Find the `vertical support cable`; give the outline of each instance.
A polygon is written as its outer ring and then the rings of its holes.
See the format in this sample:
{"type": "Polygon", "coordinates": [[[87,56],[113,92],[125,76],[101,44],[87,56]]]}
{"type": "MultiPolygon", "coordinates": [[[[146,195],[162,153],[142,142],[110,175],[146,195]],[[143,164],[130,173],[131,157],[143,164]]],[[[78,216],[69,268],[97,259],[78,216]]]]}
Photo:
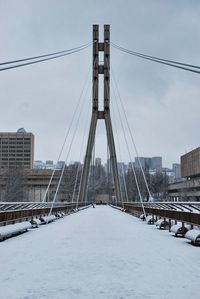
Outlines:
{"type": "Polygon", "coordinates": [[[153,198],[150,191],[145,174],[141,163],[138,151],[134,140],[133,135],[131,131],[130,127],[126,114],[123,102],[121,98],[121,96],[119,92],[118,86],[116,82],[115,77],[112,71],[113,76],[113,80],[116,87],[117,92],[120,102],[126,122],[128,128],[132,143],[134,147],[136,154],[137,159],[138,157],[139,164],[142,174],[147,190],[150,199],[153,198]]]}
{"type": "MultiPolygon", "coordinates": [[[[79,161],[81,161],[81,159],[83,151],[84,144],[86,133],[87,126],[87,122],[89,114],[89,107],[88,105],[88,110],[86,116],[86,120],[83,136],[81,146],[80,152],[79,161]]],[[[72,202],[74,202],[74,201],[76,190],[78,179],[79,172],[81,167],[81,163],[78,164],[78,165],[76,177],[75,182],[73,193],[72,198],[72,202]]],[[[77,200],[78,202],[78,198],[77,196],[77,200]]]]}
{"type": "Polygon", "coordinates": [[[142,197],[140,189],[138,182],[137,176],[135,170],[132,160],[130,151],[128,143],[126,136],[125,131],[122,120],[120,111],[116,96],[115,91],[114,93],[114,88],[113,90],[114,96],[116,100],[118,115],[119,113],[120,122],[122,127],[123,133],[127,148],[129,156],[131,162],[131,166],[134,176],[136,184],[137,189],[139,196],[142,207],[143,213],[145,217],[146,220],[146,214],[144,206],[142,197]]]}
{"type": "MultiPolygon", "coordinates": [[[[60,159],[62,154],[67,140],[72,127],[72,125],[77,114],[85,89],[86,87],[86,90],[89,83],[89,80],[90,68],[86,77],[86,79],[83,86],[79,97],[77,102],[71,119],[70,124],[67,131],[60,151],[57,160],[57,164],[60,159]]],[[[47,187],[44,195],[43,198],[42,202],[45,202],[47,194],[49,190],[54,176],[56,171],[56,168],[54,168],[51,176],[47,187]]]]}
{"type": "MultiPolygon", "coordinates": [[[[67,154],[64,165],[62,169],[62,170],[58,184],[56,190],[51,206],[49,213],[49,217],[51,215],[54,203],[55,203],[57,196],[60,186],[64,172],[67,160],[68,160],[69,155],[71,151],[72,146],[77,130],[81,115],[83,107],[84,102],[83,100],[82,104],[78,117],[74,132],[71,140],[69,148],[67,154]]],[[[88,90],[89,84],[88,86],[86,91],[86,95],[88,90]]]]}
{"type": "MultiPolygon", "coordinates": [[[[122,162],[122,156],[120,146],[119,138],[118,134],[117,129],[115,118],[114,116],[115,133],[116,131],[117,142],[119,154],[120,159],[122,162]]],[[[123,164],[122,171],[122,175],[124,186],[125,192],[125,196],[128,203],[128,196],[126,182],[125,177],[125,173],[124,166],[123,164]]],[[[112,110],[114,114],[114,112],[113,105],[112,106],[112,110]]],[[[123,209],[124,207],[124,201],[123,203],[123,209]]]]}

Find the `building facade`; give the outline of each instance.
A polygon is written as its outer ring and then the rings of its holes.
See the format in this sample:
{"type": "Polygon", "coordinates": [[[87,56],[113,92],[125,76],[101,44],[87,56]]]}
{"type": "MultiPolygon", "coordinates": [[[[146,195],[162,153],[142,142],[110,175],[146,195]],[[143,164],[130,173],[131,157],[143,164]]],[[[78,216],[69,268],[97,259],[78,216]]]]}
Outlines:
{"type": "Polygon", "coordinates": [[[28,133],[22,128],[15,132],[11,132],[13,133],[8,132],[0,133],[0,169],[14,168],[19,167],[29,169],[33,168],[34,154],[34,136],[32,133],[28,133]]]}
{"type": "Polygon", "coordinates": [[[135,167],[136,169],[140,169],[140,163],[144,170],[150,170],[161,171],[162,169],[162,157],[136,157],[135,160],[135,167]]]}
{"type": "Polygon", "coordinates": [[[152,157],[151,160],[150,168],[157,171],[161,171],[162,169],[162,157],[152,157]]]}
{"type": "MultiPolygon", "coordinates": [[[[8,201],[12,202],[16,201],[21,202],[31,202],[35,201],[38,202],[43,201],[44,197],[46,191],[52,175],[53,170],[49,169],[21,169],[19,172],[19,169],[0,169],[0,201],[8,201]]],[[[64,171],[63,176],[57,196],[55,201],[71,201],[73,196],[74,188],[76,173],[76,169],[69,169],[69,167],[64,171]]],[[[52,180],[46,197],[46,201],[52,201],[54,197],[62,171],[60,170],[56,170],[52,180]]],[[[77,189],[80,182],[80,175],[79,174],[77,185],[77,189]]],[[[77,197],[78,191],[76,191],[74,200],[77,197]]]]}
{"type": "Polygon", "coordinates": [[[174,174],[174,181],[176,182],[181,180],[181,165],[178,163],[173,163],[172,166],[172,170],[174,174]]]}
{"type": "Polygon", "coordinates": [[[200,201],[200,147],[199,147],[194,150],[186,154],[181,156],[181,163],[180,167],[181,171],[182,181],[173,183],[174,184],[169,184],[168,188],[168,192],[169,200],[176,201],[200,201]]]}
{"type": "Polygon", "coordinates": [[[181,176],[187,178],[200,177],[200,147],[197,148],[191,151],[186,154],[181,156],[181,176]]]}

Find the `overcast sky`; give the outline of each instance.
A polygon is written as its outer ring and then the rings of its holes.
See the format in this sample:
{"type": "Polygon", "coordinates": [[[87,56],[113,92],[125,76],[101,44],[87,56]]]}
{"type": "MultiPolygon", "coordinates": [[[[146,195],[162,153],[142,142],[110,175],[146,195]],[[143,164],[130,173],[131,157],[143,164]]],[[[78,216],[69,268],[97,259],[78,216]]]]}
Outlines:
{"type": "MultiPolygon", "coordinates": [[[[200,21],[200,1],[196,0],[137,0],[38,0],[0,0],[0,61],[3,61],[43,54],[79,46],[92,40],[92,24],[98,24],[103,32],[103,24],[111,24],[111,41],[133,50],[157,56],[200,65],[200,21]]],[[[170,167],[172,163],[179,162],[180,155],[200,145],[199,138],[200,123],[199,119],[200,103],[200,75],[187,72],[140,59],[112,49],[111,54],[111,63],[131,128],[133,132],[140,156],[162,156],[164,166],[170,167]]],[[[90,48],[78,53],[55,60],[17,69],[0,72],[0,107],[1,111],[0,124],[1,131],[17,131],[21,126],[35,135],[35,159],[46,160],[51,159],[56,160],[78,99],[84,86],[87,86],[86,78],[91,79],[92,49],[90,48]]],[[[81,113],[80,124],[68,160],[78,160],[80,156],[81,141],[83,137],[86,120],[90,118],[87,111],[91,100],[91,80],[89,80],[89,88],[83,99],[85,103],[81,113]]],[[[95,151],[96,155],[106,159],[107,152],[106,147],[105,130],[102,120],[97,131],[95,151]]],[[[130,161],[123,139],[123,132],[118,119],[115,114],[114,132],[118,131],[123,161],[130,161]]],[[[69,137],[65,150],[61,159],[65,159],[70,143],[69,137]]],[[[136,155],[130,142],[132,158],[136,155]]],[[[71,133],[75,130],[76,122],[74,122],[71,133]]],[[[113,96],[111,100],[116,108],[113,96]]]]}

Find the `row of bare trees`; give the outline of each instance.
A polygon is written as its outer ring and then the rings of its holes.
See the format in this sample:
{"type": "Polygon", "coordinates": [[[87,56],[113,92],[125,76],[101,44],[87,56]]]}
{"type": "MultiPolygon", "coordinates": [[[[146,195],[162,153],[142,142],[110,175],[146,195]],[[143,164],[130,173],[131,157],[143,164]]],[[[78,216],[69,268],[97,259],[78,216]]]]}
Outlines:
{"type": "MultiPolygon", "coordinates": [[[[27,173],[21,168],[21,167],[4,170],[0,175],[0,188],[1,200],[12,201],[27,201],[26,190],[27,192],[27,173]]],[[[96,194],[105,194],[114,195],[114,188],[112,174],[105,171],[105,168],[101,165],[92,165],[90,171],[90,176],[88,190],[88,195],[91,199],[96,194]]],[[[82,167],[74,164],[69,167],[66,167],[61,183],[58,194],[59,201],[71,201],[72,199],[76,200],[77,198],[80,184],[82,167]]],[[[149,187],[151,193],[156,200],[165,199],[167,195],[168,177],[165,173],[157,172],[153,175],[150,175],[148,170],[145,174],[149,187]]],[[[139,201],[139,196],[133,172],[130,167],[124,176],[120,175],[123,197],[126,198],[126,195],[124,183],[124,178],[126,183],[127,193],[129,201],[139,201]]],[[[144,181],[143,176],[140,170],[136,170],[136,174],[141,193],[144,200],[149,201],[149,196],[144,181]]],[[[52,191],[50,201],[53,198],[55,191],[52,191]]],[[[58,175],[58,181],[59,179],[59,173],[58,175]]]]}
{"type": "MultiPolygon", "coordinates": [[[[158,200],[161,199],[166,199],[167,195],[167,189],[169,181],[169,177],[164,173],[160,172],[156,172],[155,174],[151,174],[147,171],[146,170],[145,175],[149,188],[150,192],[154,199],[158,200]]],[[[137,188],[136,183],[133,172],[130,168],[125,176],[126,186],[127,187],[128,199],[130,201],[138,201],[140,200],[137,188]]],[[[140,190],[143,200],[149,201],[149,196],[148,191],[146,187],[142,173],[140,170],[136,170],[136,174],[140,190]]],[[[123,190],[124,192],[124,187],[123,190]]]]}
{"type": "Polygon", "coordinates": [[[8,202],[13,201],[23,201],[24,195],[24,182],[23,184],[24,177],[24,173],[22,168],[20,167],[15,167],[17,168],[13,168],[2,170],[1,169],[0,178],[0,195],[1,201],[4,200],[8,202]]]}
{"type": "MultiPolygon", "coordinates": [[[[26,170],[21,167],[12,168],[6,169],[0,171],[0,200],[8,202],[15,202],[29,201],[28,195],[29,193],[28,191],[30,187],[28,182],[29,178],[29,174],[26,170]]],[[[79,170],[77,175],[78,165],[74,165],[66,168],[63,174],[62,180],[58,191],[57,198],[61,201],[71,201],[73,196],[75,181],[77,181],[75,196],[78,191],[78,187],[80,183],[81,169],[79,170]]],[[[52,186],[50,186],[50,192],[48,198],[49,201],[53,200],[58,183],[60,178],[61,170],[55,173],[56,174],[53,180],[52,186]]],[[[40,185],[41,177],[38,177],[36,184],[40,185]]],[[[46,187],[44,186],[44,190],[48,186],[48,178],[42,178],[46,180],[46,187]]],[[[49,170],[51,176],[52,171],[53,170],[49,170]]]]}
{"type": "MultiPolygon", "coordinates": [[[[114,195],[114,187],[112,175],[111,173],[107,173],[102,165],[92,166],[90,179],[89,190],[92,193],[100,193],[100,194],[104,193],[114,195]]],[[[166,199],[167,195],[167,189],[169,181],[169,178],[166,173],[161,172],[157,172],[154,174],[150,174],[148,170],[146,170],[145,175],[149,188],[150,192],[154,199],[158,200],[162,199],[166,199]]],[[[126,173],[124,173],[124,178],[121,171],[120,174],[120,178],[123,195],[124,198],[126,198],[125,185],[126,184],[128,199],[128,201],[140,201],[139,196],[134,175],[132,170],[130,167],[126,173]],[[125,184],[123,183],[125,179],[125,184]]],[[[147,201],[149,200],[149,196],[144,180],[141,170],[136,169],[135,171],[137,177],[138,183],[143,199],[147,201]]]]}

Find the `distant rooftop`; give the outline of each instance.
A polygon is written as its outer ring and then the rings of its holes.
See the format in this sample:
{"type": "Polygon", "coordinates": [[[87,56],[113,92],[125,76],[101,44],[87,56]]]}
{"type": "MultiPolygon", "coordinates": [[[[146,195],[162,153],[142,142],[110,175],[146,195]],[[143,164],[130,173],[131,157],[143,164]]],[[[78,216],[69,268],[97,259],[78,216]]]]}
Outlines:
{"type": "Polygon", "coordinates": [[[26,130],[23,128],[19,128],[17,131],[17,133],[26,133],[26,130]]]}

